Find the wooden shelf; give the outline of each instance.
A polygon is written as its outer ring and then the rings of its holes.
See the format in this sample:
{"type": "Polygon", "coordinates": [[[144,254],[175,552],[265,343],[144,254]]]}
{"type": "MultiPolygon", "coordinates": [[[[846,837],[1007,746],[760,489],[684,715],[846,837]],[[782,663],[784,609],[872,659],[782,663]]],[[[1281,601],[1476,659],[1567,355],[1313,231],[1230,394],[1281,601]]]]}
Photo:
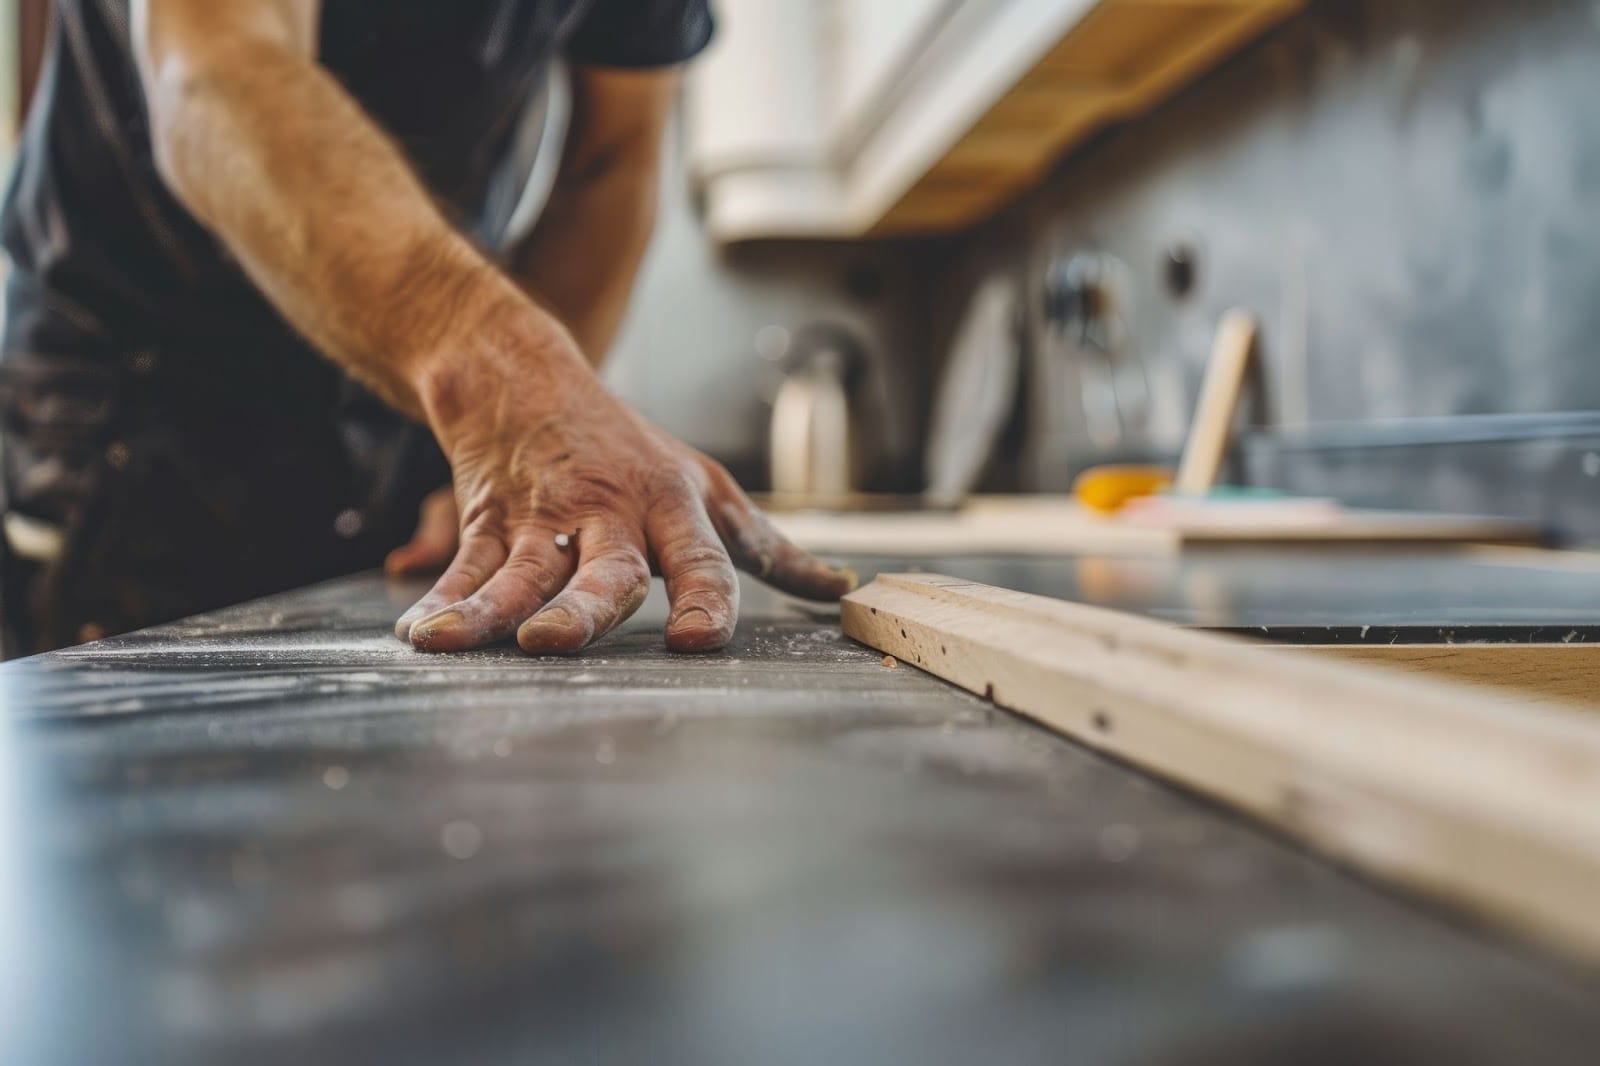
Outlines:
{"type": "Polygon", "coordinates": [[[1146,112],[1304,5],[1304,0],[992,0],[920,5],[920,22],[902,21],[900,39],[918,46],[867,92],[829,68],[828,55],[840,45],[828,32],[849,32],[849,20],[827,20],[829,5],[807,0],[725,0],[723,42],[691,80],[688,101],[691,163],[706,195],[708,230],[721,242],[777,237],[844,237],[945,232],[978,223],[1036,184],[1065,154],[1108,124],[1146,112]]]}
{"type": "Polygon", "coordinates": [[[961,228],[982,220],[1036,182],[1061,157],[1105,126],[1151,109],[1300,7],[1302,0],[1103,0],[966,133],[871,228],[876,234],[902,234],[961,228]]]}

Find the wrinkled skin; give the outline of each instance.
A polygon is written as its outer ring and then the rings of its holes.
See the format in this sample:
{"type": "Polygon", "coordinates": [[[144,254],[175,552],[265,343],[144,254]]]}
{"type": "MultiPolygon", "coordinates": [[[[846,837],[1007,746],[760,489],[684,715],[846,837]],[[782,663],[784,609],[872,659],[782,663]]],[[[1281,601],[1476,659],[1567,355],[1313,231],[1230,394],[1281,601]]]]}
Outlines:
{"type": "Polygon", "coordinates": [[[425,502],[416,538],[389,557],[390,572],[412,573],[454,558],[432,589],[397,621],[396,633],[422,651],[458,651],[515,635],[520,646],[531,654],[570,653],[583,649],[627,619],[644,601],[653,571],[664,577],[671,606],[664,639],[673,652],[703,652],[723,648],[732,636],[738,610],[737,566],[792,594],[817,600],[834,600],[855,586],[855,575],[817,560],[782,538],[722,466],[662,432],[608,393],[592,376],[571,376],[558,388],[454,383],[429,412],[453,465],[453,496],[443,489],[425,502]],[[554,405],[543,398],[550,391],[560,393],[554,405]]]}

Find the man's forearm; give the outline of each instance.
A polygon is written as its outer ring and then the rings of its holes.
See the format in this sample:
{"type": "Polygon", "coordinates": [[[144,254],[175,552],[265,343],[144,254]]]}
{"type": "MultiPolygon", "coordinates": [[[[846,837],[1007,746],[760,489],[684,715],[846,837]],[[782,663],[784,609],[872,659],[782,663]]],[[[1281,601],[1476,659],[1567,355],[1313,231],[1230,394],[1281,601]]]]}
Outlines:
{"type": "MultiPolygon", "coordinates": [[[[253,280],[299,330],[398,407],[420,417],[428,413],[427,386],[452,349],[466,342],[494,345],[496,334],[549,331],[555,325],[444,220],[397,150],[328,73],[277,42],[217,26],[204,51],[173,46],[151,48],[152,69],[144,71],[158,164],[167,182],[190,210],[223,240],[253,280]]],[[[518,352],[552,352],[559,362],[563,345],[518,344],[518,352]]]]}

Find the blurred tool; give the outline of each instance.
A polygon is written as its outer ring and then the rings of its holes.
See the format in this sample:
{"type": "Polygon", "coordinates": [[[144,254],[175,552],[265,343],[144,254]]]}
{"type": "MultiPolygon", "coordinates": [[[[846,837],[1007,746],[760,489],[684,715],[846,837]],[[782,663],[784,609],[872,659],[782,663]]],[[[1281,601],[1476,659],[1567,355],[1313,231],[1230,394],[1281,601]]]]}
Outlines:
{"type": "Polygon", "coordinates": [[[786,376],[775,397],[770,430],[770,462],[773,493],[793,498],[840,499],[858,488],[858,472],[861,467],[862,436],[853,401],[854,390],[864,375],[866,364],[865,350],[854,334],[840,326],[820,322],[800,329],[780,361],[786,376]]]}
{"type": "Polygon", "coordinates": [[[996,274],[977,288],[955,338],[933,411],[926,457],[929,499],[938,504],[958,500],[974,491],[1016,403],[1021,357],[1018,286],[1012,278],[996,274]]]}
{"type": "Polygon", "coordinates": [[[1173,475],[1170,469],[1157,466],[1129,465],[1107,465],[1087,469],[1074,480],[1072,491],[1078,502],[1091,509],[1103,513],[1115,513],[1132,499],[1156,495],[1171,485],[1173,475]]]}

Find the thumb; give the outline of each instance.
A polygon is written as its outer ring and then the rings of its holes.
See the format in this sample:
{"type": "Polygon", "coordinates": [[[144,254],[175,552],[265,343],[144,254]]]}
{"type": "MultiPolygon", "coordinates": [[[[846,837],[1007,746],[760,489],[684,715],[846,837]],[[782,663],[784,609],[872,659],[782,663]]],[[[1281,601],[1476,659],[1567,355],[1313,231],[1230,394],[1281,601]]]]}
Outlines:
{"type": "Polygon", "coordinates": [[[446,486],[430,494],[421,504],[418,526],[409,542],[393,550],[385,560],[385,572],[392,576],[403,576],[442,568],[450,562],[457,550],[459,539],[457,511],[452,490],[446,486]]]}

